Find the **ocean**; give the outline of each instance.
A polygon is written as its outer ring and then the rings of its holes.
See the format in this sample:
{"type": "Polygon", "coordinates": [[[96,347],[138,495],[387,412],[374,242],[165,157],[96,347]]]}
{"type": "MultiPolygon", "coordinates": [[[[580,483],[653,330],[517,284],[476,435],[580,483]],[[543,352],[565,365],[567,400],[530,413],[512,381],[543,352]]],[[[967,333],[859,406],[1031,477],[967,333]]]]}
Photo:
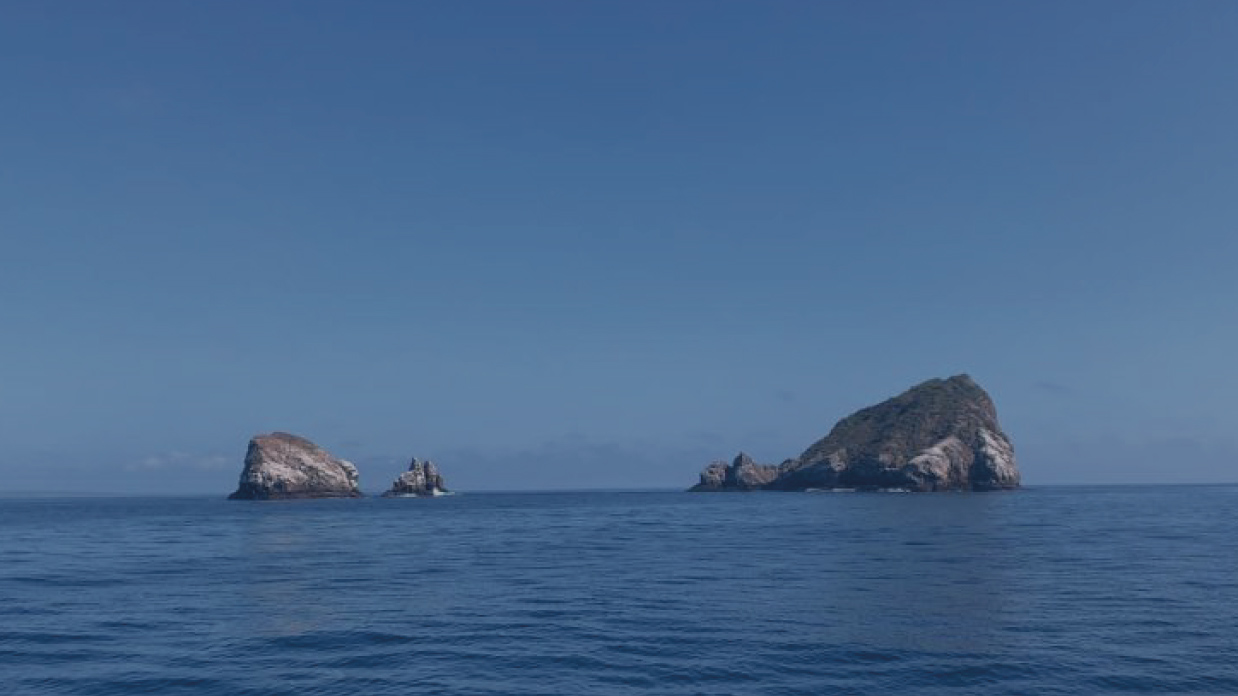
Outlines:
{"type": "Polygon", "coordinates": [[[222,498],[0,498],[0,693],[11,695],[191,694],[197,696],[356,694],[564,695],[691,694],[1238,694],[1238,487],[1033,487],[1005,494],[690,494],[677,492],[479,493],[440,498],[230,502],[222,498]]]}

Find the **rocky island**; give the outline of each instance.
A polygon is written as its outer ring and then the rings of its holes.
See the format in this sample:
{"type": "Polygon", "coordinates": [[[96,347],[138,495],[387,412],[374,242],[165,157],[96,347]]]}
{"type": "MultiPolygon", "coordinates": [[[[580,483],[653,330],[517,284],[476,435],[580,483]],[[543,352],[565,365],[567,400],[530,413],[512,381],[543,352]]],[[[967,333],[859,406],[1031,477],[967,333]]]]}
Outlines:
{"type": "Polygon", "coordinates": [[[1020,481],[1012,444],[998,423],[996,409],[989,395],[966,374],[926,381],[889,400],[861,410],[839,421],[827,436],[813,444],[798,457],[776,465],[760,465],[742,452],[730,465],[720,461],[708,465],[691,491],[731,491],[764,490],[797,491],[824,489],[935,491],[982,491],[1018,488],[1020,481]]]}
{"type": "Polygon", "coordinates": [[[778,474],[778,467],[758,464],[746,453],[740,452],[730,465],[721,460],[713,462],[702,472],[699,484],[691,490],[696,491],[734,490],[741,491],[761,489],[774,481],[778,474]]]}
{"type": "Polygon", "coordinates": [[[361,497],[358,482],[358,471],[352,463],[336,458],[305,438],[282,432],[256,436],[250,440],[238,489],[228,497],[233,500],[256,500],[312,498],[361,497]]]}
{"type": "Polygon", "coordinates": [[[384,497],[430,497],[448,494],[444,480],[433,463],[429,461],[421,461],[413,457],[408,470],[400,475],[393,483],[390,489],[383,494],[384,497]]]}

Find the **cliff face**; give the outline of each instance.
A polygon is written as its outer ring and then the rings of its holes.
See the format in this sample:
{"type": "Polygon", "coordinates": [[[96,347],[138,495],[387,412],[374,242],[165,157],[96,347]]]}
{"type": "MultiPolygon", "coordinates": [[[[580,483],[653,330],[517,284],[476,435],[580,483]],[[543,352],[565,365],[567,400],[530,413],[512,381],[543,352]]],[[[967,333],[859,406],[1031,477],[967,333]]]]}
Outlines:
{"type": "Polygon", "coordinates": [[[303,498],[360,497],[357,470],[351,463],[334,457],[307,439],[286,433],[277,432],[251,438],[237,490],[228,498],[257,500],[303,498]]]}
{"type": "MultiPolygon", "coordinates": [[[[1020,479],[1011,443],[998,424],[996,409],[988,394],[967,375],[930,380],[880,404],[859,411],[838,422],[828,434],[797,457],[778,466],[770,481],[759,487],[774,490],[792,490],[849,488],[862,489],[904,489],[913,491],[990,490],[1018,488],[1020,479]]],[[[717,475],[716,465],[709,466],[695,490],[750,490],[717,475]]]]}
{"type": "Polygon", "coordinates": [[[445,482],[435,466],[431,461],[423,461],[413,458],[407,471],[401,474],[393,483],[391,488],[383,495],[387,497],[400,496],[434,496],[447,493],[445,482]]]}

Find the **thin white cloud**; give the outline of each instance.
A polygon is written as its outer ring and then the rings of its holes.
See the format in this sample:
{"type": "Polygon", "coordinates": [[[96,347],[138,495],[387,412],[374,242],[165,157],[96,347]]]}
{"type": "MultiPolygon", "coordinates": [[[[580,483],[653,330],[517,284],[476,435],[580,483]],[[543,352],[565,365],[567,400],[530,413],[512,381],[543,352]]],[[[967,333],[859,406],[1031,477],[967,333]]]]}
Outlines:
{"type": "Polygon", "coordinates": [[[151,455],[125,465],[124,470],[130,472],[147,472],[171,470],[185,470],[216,471],[229,469],[237,466],[235,458],[216,454],[195,454],[178,451],[169,452],[151,455]]]}

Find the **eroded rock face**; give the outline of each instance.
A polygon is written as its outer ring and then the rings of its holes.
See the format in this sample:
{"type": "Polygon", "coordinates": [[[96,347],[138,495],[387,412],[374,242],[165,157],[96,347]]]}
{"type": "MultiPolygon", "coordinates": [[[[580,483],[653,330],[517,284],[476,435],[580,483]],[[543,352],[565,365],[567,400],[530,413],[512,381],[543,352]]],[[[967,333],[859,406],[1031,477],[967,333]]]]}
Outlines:
{"type": "Polygon", "coordinates": [[[238,488],[229,498],[258,500],[304,498],[360,497],[358,470],[350,462],[334,457],[307,439],[283,432],[256,436],[250,441],[238,488]]]}
{"type": "Polygon", "coordinates": [[[701,474],[699,483],[691,489],[692,491],[749,490],[757,490],[769,484],[777,477],[779,467],[758,464],[746,453],[740,452],[729,465],[724,461],[714,461],[701,474]]]}
{"type": "Polygon", "coordinates": [[[413,457],[409,469],[398,477],[384,496],[434,496],[448,493],[444,480],[433,463],[427,460],[423,462],[413,457]]]}
{"type": "MultiPolygon", "coordinates": [[[[784,462],[761,488],[775,490],[838,489],[903,489],[912,491],[993,490],[1016,488],[1021,484],[1012,445],[998,423],[995,406],[987,393],[966,374],[949,378],[930,380],[880,404],[862,410],[838,422],[828,434],[795,459],[784,462]]],[[[713,463],[702,473],[701,482],[692,490],[751,490],[713,463]]]]}

